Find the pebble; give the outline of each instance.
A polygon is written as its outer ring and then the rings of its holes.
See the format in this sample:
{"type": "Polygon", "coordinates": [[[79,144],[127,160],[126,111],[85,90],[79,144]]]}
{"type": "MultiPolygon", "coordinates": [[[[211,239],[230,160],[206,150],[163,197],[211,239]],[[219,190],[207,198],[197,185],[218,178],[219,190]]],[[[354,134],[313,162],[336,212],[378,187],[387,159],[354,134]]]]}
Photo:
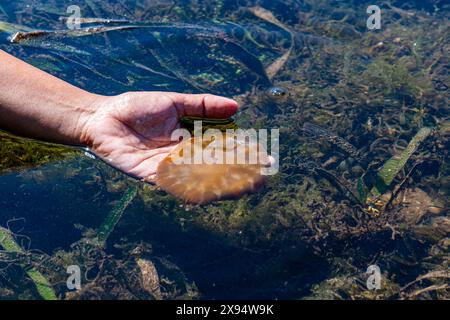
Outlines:
{"type": "Polygon", "coordinates": [[[271,87],[269,90],[269,95],[274,98],[280,98],[284,97],[288,95],[288,92],[286,88],[275,86],[277,87],[271,87]]]}

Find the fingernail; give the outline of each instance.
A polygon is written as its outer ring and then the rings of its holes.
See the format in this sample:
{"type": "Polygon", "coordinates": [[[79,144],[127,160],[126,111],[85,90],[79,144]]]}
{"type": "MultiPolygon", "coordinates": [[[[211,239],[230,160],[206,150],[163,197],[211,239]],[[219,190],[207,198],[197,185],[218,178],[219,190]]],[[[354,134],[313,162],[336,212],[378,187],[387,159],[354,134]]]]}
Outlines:
{"type": "Polygon", "coordinates": [[[236,106],[237,107],[238,107],[238,103],[234,100],[229,98],[225,98],[224,96],[224,98],[227,102],[236,106]]]}
{"type": "Polygon", "coordinates": [[[234,100],[226,97],[220,96],[214,96],[217,97],[217,101],[224,104],[228,104],[233,105],[237,107],[238,105],[238,103],[234,100]]]}

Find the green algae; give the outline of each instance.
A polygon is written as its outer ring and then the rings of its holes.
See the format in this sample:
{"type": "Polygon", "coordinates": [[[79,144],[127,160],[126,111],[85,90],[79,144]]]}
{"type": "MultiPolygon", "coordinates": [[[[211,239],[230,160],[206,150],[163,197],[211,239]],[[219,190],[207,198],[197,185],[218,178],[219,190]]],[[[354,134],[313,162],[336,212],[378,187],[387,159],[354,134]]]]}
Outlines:
{"type": "Polygon", "coordinates": [[[377,172],[378,177],[377,184],[371,189],[370,194],[373,196],[380,196],[391,184],[399,172],[403,169],[407,162],[417,149],[422,142],[429,136],[432,131],[430,128],[422,128],[411,140],[406,148],[401,155],[393,157],[386,162],[384,164],[377,172]]]}
{"type": "Polygon", "coordinates": [[[371,62],[361,76],[370,86],[370,90],[378,90],[385,95],[405,96],[414,97],[418,97],[430,89],[430,86],[423,77],[419,75],[415,75],[410,71],[408,70],[407,61],[401,60],[395,63],[389,62],[382,58],[378,58],[371,62]]]}
{"type": "Polygon", "coordinates": [[[129,188],[122,197],[119,201],[117,205],[112,209],[102,224],[99,228],[98,232],[98,236],[97,240],[100,246],[104,246],[108,238],[121,218],[124,212],[137,195],[138,187],[134,186],[129,188]]]}
{"type": "MultiPolygon", "coordinates": [[[[22,262],[21,266],[25,271],[36,287],[37,291],[43,300],[56,300],[58,299],[51,285],[48,281],[46,277],[41,273],[33,266],[29,266],[23,263],[22,262]]],[[[0,246],[8,252],[24,253],[24,251],[17,243],[12,235],[10,231],[0,226],[0,246]]]]}
{"type": "Polygon", "coordinates": [[[42,142],[19,137],[0,131],[0,154],[2,155],[0,158],[0,172],[20,168],[24,168],[41,165],[48,162],[61,159],[66,158],[77,153],[77,151],[71,148],[59,145],[42,142]]]}

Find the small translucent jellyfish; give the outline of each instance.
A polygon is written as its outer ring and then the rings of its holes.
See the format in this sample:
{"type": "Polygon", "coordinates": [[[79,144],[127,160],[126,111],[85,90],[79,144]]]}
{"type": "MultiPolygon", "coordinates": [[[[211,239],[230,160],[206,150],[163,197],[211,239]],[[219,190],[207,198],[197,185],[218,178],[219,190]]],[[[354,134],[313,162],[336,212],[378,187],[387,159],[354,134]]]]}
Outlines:
{"type": "Polygon", "coordinates": [[[262,146],[255,141],[241,140],[235,136],[220,135],[209,140],[192,138],[182,142],[158,165],[156,176],[156,183],[165,191],[192,204],[202,204],[218,200],[236,198],[246,193],[258,191],[263,185],[266,177],[262,174],[262,169],[270,165],[270,159],[262,146]]]}

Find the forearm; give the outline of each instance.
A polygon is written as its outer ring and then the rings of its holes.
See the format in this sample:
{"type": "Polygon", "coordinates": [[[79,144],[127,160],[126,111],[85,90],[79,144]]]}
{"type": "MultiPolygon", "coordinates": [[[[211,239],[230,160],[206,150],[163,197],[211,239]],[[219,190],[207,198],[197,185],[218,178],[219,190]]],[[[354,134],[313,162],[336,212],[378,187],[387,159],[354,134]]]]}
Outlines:
{"type": "Polygon", "coordinates": [[[14,133],[32,138],[61,143],[79,145],[83,144],[83,127],[93,110],[96,101],[101,97],[71,85],[20,60],[0,50],[0,129],[4,129],[14,133]]]}

